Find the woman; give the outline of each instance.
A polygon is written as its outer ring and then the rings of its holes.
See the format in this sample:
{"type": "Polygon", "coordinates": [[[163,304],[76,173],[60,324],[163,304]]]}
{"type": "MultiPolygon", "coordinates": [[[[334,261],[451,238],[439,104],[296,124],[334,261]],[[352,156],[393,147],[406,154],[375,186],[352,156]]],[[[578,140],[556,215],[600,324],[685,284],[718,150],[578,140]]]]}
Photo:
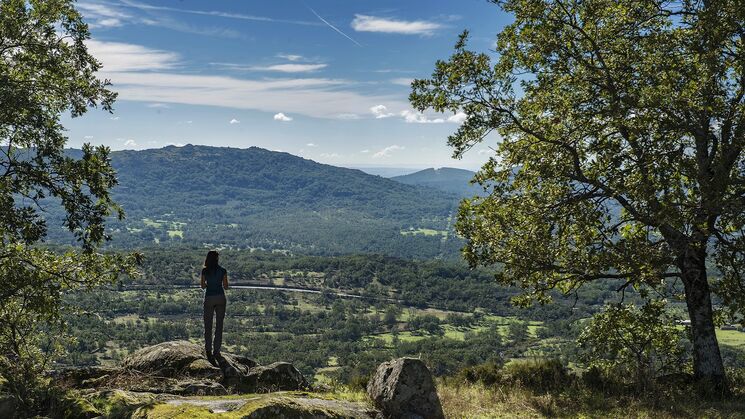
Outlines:
{"type": "Polygon", "coordinates": [[[226,310],[226,299],[224,291],[228,289],[227,271],[218,264],[219,258],[218,251],[208,251],[201,274],[201,288],[205,289],[203,306],[204,310],[204,329],[205,351],[208,358],[212,363],[214,358],[219,358],[222,341],[223,323],[226,310]],[[212,328],[213,317],[216,313],[216,323],[214,339],[214,345],[213,347],[212,328]]]}

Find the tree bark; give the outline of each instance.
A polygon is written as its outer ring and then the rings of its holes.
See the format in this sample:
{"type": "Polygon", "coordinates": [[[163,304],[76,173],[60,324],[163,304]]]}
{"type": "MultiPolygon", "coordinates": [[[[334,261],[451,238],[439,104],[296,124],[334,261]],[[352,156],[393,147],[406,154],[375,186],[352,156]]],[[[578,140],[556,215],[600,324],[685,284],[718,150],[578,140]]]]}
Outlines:
{"type": "Polygon", "coordinates": [[[689,249],[679,259],[679,264],[685,289],[687,307],[691,323],[692,335],[694,370],[695,378],[699,381],[703,381],[712,386],[715,392],[726,392],[727,388],[724,368],[715,332],[710,291],[705,264],[706,256],[705,250],[689,249]]]}

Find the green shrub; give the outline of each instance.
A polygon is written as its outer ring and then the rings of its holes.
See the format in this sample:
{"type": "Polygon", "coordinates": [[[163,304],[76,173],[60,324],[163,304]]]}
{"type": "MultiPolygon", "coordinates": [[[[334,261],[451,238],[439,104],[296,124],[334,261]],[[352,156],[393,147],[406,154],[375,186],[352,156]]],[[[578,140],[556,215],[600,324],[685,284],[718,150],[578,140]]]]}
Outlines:
{"type": "Polygon", "coordinates": [[[457,380],[461,382],[465,382],[473,384],[479,382],[487,386],[494,386],[502,381],[502,370],[503,365],[493,361],[483,364],[465,368],[460,370],[457,376],[457,380]]]}
{"type": "Polygon", "coordinates": [[[546,391],[564,389],[571,381],[571,377],[569,372],[559,359],[532,359],[525,361],[516,361],[506,365],[503,371],[504,378],[512,384],[521,385],[532,390],[539,391],[546,391]]]}

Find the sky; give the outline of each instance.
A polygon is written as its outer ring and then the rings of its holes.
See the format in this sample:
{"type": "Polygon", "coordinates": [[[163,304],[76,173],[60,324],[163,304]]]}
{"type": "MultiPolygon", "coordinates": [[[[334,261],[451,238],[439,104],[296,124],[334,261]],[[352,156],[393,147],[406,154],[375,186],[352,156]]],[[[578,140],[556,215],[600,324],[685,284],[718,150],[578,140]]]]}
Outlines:
{"type": "Polygon", "coordinates": [[[169,145],[195,144],[245,148],[254,146],[291,153],[323,163],[354,167],[457,167],[477,169],[491,154],[488,142],[476,147],[460,160],[454,160],[445,140],[465,118],[465,114],[419,114],[408,103],[411,79],[429,77],[437,60],[449,58],[460,31],[471,30],[470,49],[486,52],[492,51],[496,35],[512,18],[485,0],[418,0],[372,1],[352,0],[202,1],[78,0],[77,5],[91,29],[90,52],[104,64],[99,76],[110,80],[119,95],[113,115],[95,108],[80,118],[65,118],[71,148],[87,143],[108,145],[112,150],[157,148],[169,145]]]}

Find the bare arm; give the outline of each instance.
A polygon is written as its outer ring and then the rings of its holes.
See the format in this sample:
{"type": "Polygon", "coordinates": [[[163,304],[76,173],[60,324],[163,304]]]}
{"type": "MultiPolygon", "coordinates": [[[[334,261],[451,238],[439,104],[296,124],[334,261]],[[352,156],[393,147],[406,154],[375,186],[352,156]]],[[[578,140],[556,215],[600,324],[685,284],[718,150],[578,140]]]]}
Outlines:
{"type": "Polygon", "coordinates": [[[229,288],[227,272],[224,275],[222,281],[223,287],[226,291],[229,288]]]}
{"type": "Polygon", "coordinates": [[[201,288],[204,289],[207,287],[207,286],[204,274],[201,274],[200,283],[201,288]]]}

